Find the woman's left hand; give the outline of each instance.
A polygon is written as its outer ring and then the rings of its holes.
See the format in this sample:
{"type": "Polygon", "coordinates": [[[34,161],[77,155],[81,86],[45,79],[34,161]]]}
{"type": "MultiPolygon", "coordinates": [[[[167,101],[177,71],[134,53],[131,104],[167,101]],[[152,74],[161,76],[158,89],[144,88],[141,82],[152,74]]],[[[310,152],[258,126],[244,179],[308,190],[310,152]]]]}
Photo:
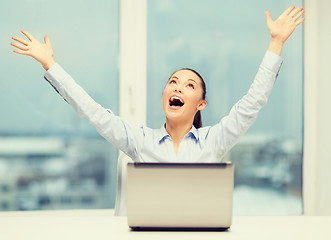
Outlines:
{"type": "Polygon", "coordinates": [[[299,26],[305,19],[300,17],[304,14],[303,7],[299,7],[295,9],[295,6],[291,6],[282,14],[274,21],[272,20],[270,12],[268,11],[265,12],[267,22],[267,26],[270,32],[271,36],[271,42],[269,48],[269,50],[274,52],[279,55],[280,55],[283,46],[286,41],[291,35],[297,26],[299,26]]]}
{"type": "Polygon", "coordinates": [[[290,6],[284,13],[279,16],[277,20],[273,21],[269,12],[270,11],[266,11],[265,13],[267,21],[267,26],[270,32],[272,38],[277,39],[284,43],[290,36],[298,25],[299,25],[304,21],[304,17],[300,19],[304,12],[303,7],[299,7],[295,9],[295,6],[290,6]]]}

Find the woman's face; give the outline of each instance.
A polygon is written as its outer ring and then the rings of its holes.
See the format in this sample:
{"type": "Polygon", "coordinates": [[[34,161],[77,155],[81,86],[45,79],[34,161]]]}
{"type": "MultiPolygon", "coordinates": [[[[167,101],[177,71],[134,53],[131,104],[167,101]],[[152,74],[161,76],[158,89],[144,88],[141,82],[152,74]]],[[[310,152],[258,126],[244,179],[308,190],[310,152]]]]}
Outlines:
{"type": "Polygon", "coordinates": [[[202,87],[201,80],[195,73],[189,70],[179,70],[172,75],[169,80],[163,92],[162,101],[163,107],[167,120],[186,122],[191,122],[192,124],[195,115],[198,110],[202,110],[206,105],[206,101],[202,99],[203,91],[202,87]]]}

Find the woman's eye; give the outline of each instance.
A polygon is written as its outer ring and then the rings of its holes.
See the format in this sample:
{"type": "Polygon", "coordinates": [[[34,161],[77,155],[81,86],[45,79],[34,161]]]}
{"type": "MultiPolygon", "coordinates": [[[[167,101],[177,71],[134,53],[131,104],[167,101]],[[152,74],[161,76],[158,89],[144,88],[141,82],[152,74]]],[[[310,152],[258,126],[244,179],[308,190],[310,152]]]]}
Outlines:
{"type": "Polygon", "coordinates": [[[176,81],[174,80],[172,80],[168,83],[171,84],[176,83],[176,81]]]}
{"type": "Polygon", "coordinates": [[[189,87],[194,89],[194,85],[190,83],[191,84],[188,84],[189,87]]]}

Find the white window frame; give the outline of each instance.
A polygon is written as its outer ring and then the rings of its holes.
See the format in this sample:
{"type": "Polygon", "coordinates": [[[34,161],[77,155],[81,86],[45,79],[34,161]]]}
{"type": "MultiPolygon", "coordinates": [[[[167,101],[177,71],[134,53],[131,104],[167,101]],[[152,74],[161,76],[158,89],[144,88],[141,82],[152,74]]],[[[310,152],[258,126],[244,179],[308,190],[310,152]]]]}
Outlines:
{"type": "Polygon", "coordinates": [[[119,17],[120,15],[119,42],[119,115],[128,122],[135,125],[146,125],[146,101],[147,97],[146,93],[147,75],[146,77],[147,67],[146,62],[147,56],[147,52],[146,48],[147,44],[147,0],[120,0],[120,4],[119,17]]]}

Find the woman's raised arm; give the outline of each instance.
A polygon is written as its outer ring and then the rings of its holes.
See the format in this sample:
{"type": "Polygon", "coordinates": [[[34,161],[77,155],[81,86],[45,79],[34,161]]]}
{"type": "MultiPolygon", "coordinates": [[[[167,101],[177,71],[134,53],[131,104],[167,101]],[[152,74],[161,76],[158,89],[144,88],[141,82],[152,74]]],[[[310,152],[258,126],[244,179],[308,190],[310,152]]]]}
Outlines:
{"type": "Polygon", "coordinates": [[[12,42],[11,41],[11,45],[17,48],[14,52],[19,54],[26,55],[30,56],[36,59],[38,62],[42,64],[43,68],[47,71],[55,62],[53,58],[53,50],[50,41],[49,37],[47,34],[44,38],[45,43],[44,44],[35,39],[30,33],[24,30],[20,31],[29,39],[27,40],[14,36],[13,35],[12,39],[20,43],[12,42]]]}
{"type": "Polygon", "coordinates": [[[247,94],[236,103],[232,108],[228,116],[221,119],[220,123],[212,127],[208,133],[208,137],[215,135],[217,140],[215,142],[218,156],[223,157],[228,150],[238,142],[240,138],[253,123],[256,119],[260,110],[267,102],[272,89],[283,61],[284,60],[280,57],[283,46],[286,41],[291,35],[297,26],[301,24],[305,19],[301,17],[304,12],[302,7],[296,8],[292,6],[279,16],[277,20],[273,21],[269,12],[265,12],[269,31],[271,35],[271,40],[268,50],[265,55],[253,82],[247,94]]]}
{"type": "Polygon", "coordinates": [[[12,42],[11,45],[17,48],[13,51],[19,54],[31,56],[41,63],[46,71],[44,77],[66,101],[70,104],[80,117],[86,118],[96,129],[101,135],[117,148],[121,150],[136,161],[138,156],[137,152],[138,146],[137,142],[144,136],[142,128],[133,127],[114,114],[111,110],[106,109],[92,99],[85,91],[82,87],[77,84],[74,80],[59,64],[54,62],[52,47],[48,36],[46,35],[44,38],[45,43],[42,43],[35,39],[31,34],[23,30],[21,32],[29,39],[27,40],[17,37],[13,37],[11,38],[18,42],[12,42]]]}

